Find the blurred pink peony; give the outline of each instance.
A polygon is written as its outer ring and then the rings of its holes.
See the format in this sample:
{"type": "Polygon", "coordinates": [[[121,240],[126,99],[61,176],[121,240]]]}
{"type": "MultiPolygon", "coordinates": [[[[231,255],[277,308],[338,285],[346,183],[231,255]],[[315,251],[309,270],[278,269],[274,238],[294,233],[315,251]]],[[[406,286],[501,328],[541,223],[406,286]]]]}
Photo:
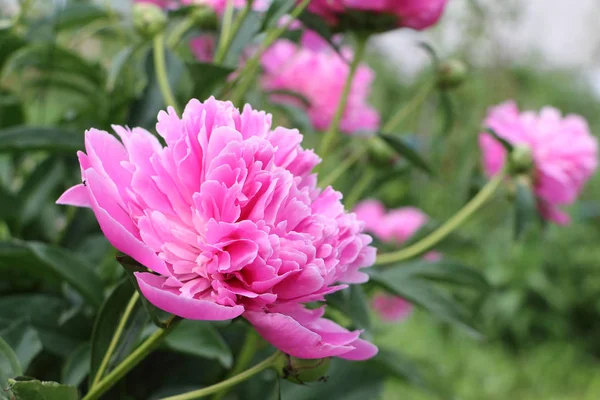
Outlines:
{"type": "MultiPolygon", "coordinates": [[[[302,38],[303,47],[288,40],[279,40],[265,52],[261,60],[264,72],[260,85],[267,91],[291,91],[305,98],[308,104],[293,96],[282,94],[273,95],[271,100],[305,108],[314,127],[318,130],[325,130],[329,127],[337,109],[349,71],[349,65],[331,47],[326,45],[313,32],[306,32],[302,38]]],[[[340,127],[342,132],[350,134],[360,132],[373,132],[378,129],[380,120],[378,112],[367,103],[374,74],[368,66],[363,64],[358,69],[352,85],[346,109],[340,127]]],[[[350,48],[344,48],[343,53],[347,59],[353,58],[350,48]]]]}
{"type": "Polygon", "coordinates": [[[407,318],[411,313],[413,309],[413,305],[401,297],[384,293],[376,293],[371,300],[371,306],[380,317],[383,320],[387,322],[398,322],[407,318]]]}
{"type": "Polygon", "coordinates": [[[309,6],[309,11],[320,15],[333,24],[336,24],[339,18],[345,13],[351,11],[362,11],[397,17],[397,26],[422,30],[430,27],[438,22],[442,15],[448,0],[312,0],[309,6]]]}
{"type": "MultiPolygon", "coordinates": [[[[569,115],[563,118],[559,110],[549,107],[544,108],[537,114],[531,111],[520,113],[516,102],[510,101],[490,109],[485,125],[495,131],[498,135],[514,145],[527,145],[532,153],[535,168],[534,179],[534,188],[540,211],[545,218],[561,225],[570,223],[570,217],[558,207],[561,205],[573,204],[585,184],[597,167],[597,140],[590,134],[587,122],[581,116],[569,115]]],[[[505,163],[506,152],[502,146],[487,133],[481,133],[479,141],[483,154],[484,169],[487,175],[492,176],[498,173],[505,163]]]]}
{"type": "Polygon", "coordinates": [[[417,232],[423,226],[427,223],[429,218],[425,213],[418,209],[413,207],[404,207],[386,212],[385,208],[382,203],[377,200],[372,199],[363,201],[356,206],[354,210],[358,219],[365,222],[365,230],[372,233],[383,242],[394,242],[398,244],[402,244],[417,232]]]}
{"type": "Polygon", "coordinates": [[[160,112],[156,129],[166,143],[166,148],[145,129],[113,126],[122,143],[109,133],[93,129],[85,132],[86,153],[78,152],[84,183],[65,191],[58,203],[92,208],[103,232],[114,246],[154,272],[135,274],[142,293],[155,306],[183,318],[201,320],[229,320],[243,315],[266,340],[286,353],[301,358],[318,358],[336,356],[352,360],[366,359],[375,355],[378,348],[359,338],[360,331],[351,332],[323,317],[324,307],[309,310],[304,304],[324,300],[324,296],[345,288],[346,284],[367,282],[368,276],[359,269],[372,265],[376,255],[369,236],[362,233],[363,224],[344,210],[339,193],[330,188],[321,191],[316,185],[317,177],[310,172],[320,161],[316,154],[301,147],[302,136],[298,131],[279,127],[272,129],[271,116],[247,106],[241,112],[230,103],[211,98],[204,103],[191,99],[180,119],[172,109],[160,112]]]}
{"type": "Polygon", "coordinates": [[[189,43],[191,52],[198,61],[208,63],[212,62],[214,55],[216,47],[216,42],[217,40],[215,36],[211,34],[202,34],[204,35],[197,36],[190,39],[189,43]]]}

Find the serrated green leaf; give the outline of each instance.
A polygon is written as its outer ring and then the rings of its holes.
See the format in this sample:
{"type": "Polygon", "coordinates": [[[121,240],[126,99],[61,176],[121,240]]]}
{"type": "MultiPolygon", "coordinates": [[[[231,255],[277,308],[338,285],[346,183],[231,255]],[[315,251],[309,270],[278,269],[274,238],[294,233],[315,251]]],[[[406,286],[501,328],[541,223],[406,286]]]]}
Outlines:
{"type": "Polygon", "coordinates": [[[68,385],[79,386],[81,383],[89,373],[90,369],[91,348],[90,343],[84,343],[76,349],[67,359],[64,364],[61,375],[62,377],[61,382],[68,385]]]}
{"type": "Polygon", "coordinates": [[[233,359],[231,351],[224,340],[214,326],[205,321],[182,320],[179,324],[170,334],[167,338],[165,342],[168,347],[176,351],[201,357],[216,360],[226,368],[231,368],[233,359]]]}
{"type": "Polygon", "coordinates": [[[378,136],[380,138],[399,155],[403,157],[407,161],[430,175],[435,176],[434,170],[430,167],[428,162],[418,153],[403,139],[399,137],[383,133],[379,133],[378,136]]]}
{"type": "Polygon", "coordinates": [[[61,128],[51,127],[38,127],[21,125],[0,130],[0,153],[4,152],[27,151],[43,150],[54,152],[65,152],[72,153],[83,148],[84,138],[83,132],[75,132],[61,128]]]}
{"type": "MultiPolygon", "coordinates": [[[[21,319],[0,330],[0,335],[14,350],[23,371],[26,371],[31,362],[42,350],[42,344],[38,333],[25,319],[21,319]]],[[[16,375],[21,375],[21,373],[16,375]]]]}
{"type": "Polygon", "coordinates": [[[79,395],[77,390],[74,386],[64,385],[54,382],[44,382],[37,380],[13,381],[11,383],[11,390],[14,394],[17,400],[79,400],[79,395]]]}
{"type": "Polygon", "coordinates": [[[103,296],[103,286],[102,282],[93,269],[75,254],[63,249],[38,242],[28,242],[17,240],[7,242],[0,242],[0,270],[16,268],[29,271],[31,276],[46,277],[69,283],[84,298],[93,306],[98,307],[102,304],[103,296]]]}

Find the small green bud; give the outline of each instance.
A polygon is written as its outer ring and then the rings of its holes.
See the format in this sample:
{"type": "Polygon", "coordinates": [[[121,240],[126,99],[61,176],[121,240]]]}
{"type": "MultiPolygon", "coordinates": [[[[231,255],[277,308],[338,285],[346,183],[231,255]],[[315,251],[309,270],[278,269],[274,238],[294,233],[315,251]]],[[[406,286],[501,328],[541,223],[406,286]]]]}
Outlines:
{"type": "Polygon", "coordinates": [[[392,166],[398,158],[397,154],[382,140],[370,140],[368,145],[369,147],[369,158],[372,163],[378,166],[386,168],[392,166]]]}
{"type": "Polygon", "coordinates": [[[198,27],[205,28],[216,28],[218,24],[218,17],[213,8],[206,6],[195,6],[190,12],[189,16],[194,22],[198,27]]]}
{"type": "Polygon", "coordinates": [[[297,384],[301,384],[318,381],[326,381],[327,378],[326,374],[329,368],[330,362],[330,358],[316,359],[300,359],[285,354],[282,358],[281,356],[275,366],[275,367],[280,377],[297,384]]]}
{"type": "Polygon", "coordinates": [[[466,65],[462,61],[455,59],[451,59],[444,62],[439,66],[438,73],[438,84],[440,88],[445,89],[450,89],[455,88],[459,86],[467,79],[468,73],[468,69],[466,65]]]}
{"type": "Polygon", "coordinates": [[[142,36],[148,38],[152,38],[163,31],[167,24],[167,17],[163,10],[155,4],[147,3],[136,3],[133,7],[133,25],[137,32],[142,36]]]}
{"type": "Polygon", "coordinates": [[[511,175],[524,174],[529,174],[533,170],[534,164],[532,153],[530,147],[526,145],[516,145],[512,151],[509,156],[509,167],[511,175]]]}

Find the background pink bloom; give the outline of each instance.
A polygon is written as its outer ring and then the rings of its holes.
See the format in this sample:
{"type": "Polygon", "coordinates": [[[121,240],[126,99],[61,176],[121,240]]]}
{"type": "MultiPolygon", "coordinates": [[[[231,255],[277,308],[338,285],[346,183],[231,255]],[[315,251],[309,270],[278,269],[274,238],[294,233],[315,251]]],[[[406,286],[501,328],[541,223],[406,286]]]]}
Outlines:
{"type": "MultiPolygon", "coordinates": [[[[313,32],[304,33],[302,40],[307,46],[300,46],[288,40],[279,40],[265,52],[261,60],[264,72],[261,82],[263,88],[268,91],[282,90],[294,92],[304,97],[309,102],[308,106],[295,97],[283,95],[272,96],[273,101],[290,104],[305,108],[314,127],[318,130],[327,130],[334,116],[349,72],[349,65],[331,48],[322,44],[313,32]]],[[[373,71],[363,63],[358,69],[352,85],[347,105],[340,128],[344,133],[373,132],[378,129],[380,120],[378,112],[367,103],[374,75],[373,71]]],[[[344,55],[349,59],[353,58],[350,49],[344,49],[344,55]]]]}
{"type": "Polygon", "coordinates": [[[61,196],[57,203],[91,207],[107,239],[117,248],[153,271],[136,275],[141,291],[148,300],[159,308],[184,318],[202,320],[227,320],[243,315],[265,339],[286,353],[300,358],[319,358],[333,356],[354,360],[371,358],[378,348],[359,338],[360,331],[351,332],[324,318],[324,307],[309,310],[304,304],[324,300],[324,296],[344,288],[349,284],[367,282],[368,276],[359,269],[372,265],[376,255],[369,236],[362,233],[363,225],[354,214],[345,213],[340,194],[329,188],[322,190],[316,186],[316,176],[310,172],[320,160],[314,153],[301,148],[302,135],[296,130],[271,127],[271,116],[246,106],[241,114],[231,103],[210,99],[204,103],[194,100],[188,103],[181,119],[172,108],[159,114],[156,129],[166,143],[166,148],[145,129],[112,126],[123,142],[106,132],[92,129],[85,133],[86,153],[78,153],[84,184],[76,185],[61,196]]]}
{"type": "Polygon", "coordinates": [[[421,30],[425,29],[437,23],[442,15],[448,0],[342,0],[312,0],[309,6],[309,11],[320,15],[324,17],[333,24],[337,23],[338,18],[346,12],[360,10],[364,11],[396,16],[398,17],[398,27],[406,27],[421,30]]]}
{"type": "Polygon", "coordinates": [[[358,219],[365,222],[365,229],[369,232],[373,233],[376,237],[385,242],[394,242],[399,244],[403,243],[416,233],[422,227],[427,223],[429,219],[427,215],[419,209],[412,207],[404,207],[386,212],[385,207],[377,200],[371,199],[360,202],[354,209],[358,219]]]}
{"type": "Polygon", "coordinates": [[[398,322],[408,317],[411,313],[413,309],[413,305],[401,297],[384,293],[378,293],[373,296],[371,303],[371,306],[380,317],[383,320],[389,322],[398,322]]]}
{"type": "Polygon", "coordinates": [[[198,61],[210,63],[213,59],[215,51],[216,45],[216,36],[209,34],[205,34],[191,38],[189,43],[192,53],[198,61]]]}
{"type": "MultiPolygon", "coordinates": [[[[545,107],[539,113],[529,112],[520,113],[515,102],[510,101],[490,109],[485,125],[512,144],[528,146],[532,152],[535,168],[534,187],[540,211],[544,217],[558,224],[567,224],[570,220],[569,216],[559,209],[559,205],[573,204],[586,182],[597,168],[597,140],[590,133],[587,123],[581,116],[569,115],[563,118],[559,110],[551,107],[545,107]]],[[[484,168],[487,175],[492,176],[499,172],[505,163],[506,155],[504,148],[487,133],[481,133],[479,141],[482,150],[484,168]]]]}

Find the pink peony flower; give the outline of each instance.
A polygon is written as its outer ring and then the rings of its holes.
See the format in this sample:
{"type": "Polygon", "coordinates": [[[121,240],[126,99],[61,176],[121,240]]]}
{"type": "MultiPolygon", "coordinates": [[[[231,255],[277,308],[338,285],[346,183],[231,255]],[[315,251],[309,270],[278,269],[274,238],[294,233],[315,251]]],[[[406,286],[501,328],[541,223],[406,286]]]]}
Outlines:
{"type": "Polygon", "coordinates": [[[316,154],[301,147],[302,136],[298,131],[279,127],[272,129],[270,115],[253,110],[248,104],[241,113],[230,103],[211,98],[204,103],[191,99],[180,119],[172,108],[159,114],[156,129],[166,143],[166,148],[145,129],[113,126],[122,143],[109,133],[93,129],[86,132],[85,141],[86,153],[78,153],[84,183],[67,190],[57,203],[91,207],[107,239],[119,250],[129,255],[152,271],[135,274],[142,293],[155,306],[183,318],[201,320],[227,320],[241,316],[247,319],[266,340],[286,353],[301,358],[318,358],[336,356],[352,360],[368,359],[378,353],[375,346],[359,338],[360,331],[351,332],[324,318],[324,308],[308,309],[304,304],[324,300],[324,296],[342,289],[348,284],[367,282],[368,276],[359,269],[372,265],[376,255],[369,236],[362,233],[363,224],[344,210],[339,193],[330,188],[320,190],[311,171],[320,161],[316,154]]]}
{"type": "Polygon", "coordinates": [[[322,16],[331,23],[335,25],[343,14],[352,11],[361,11],[385,15],[389,15],[397,17],[397,26],[422,30],[430,27],[438,22],[442,15],[448,0],[335,0],[313,0],[310,4],[308,10],[322,16]]]}
{"type": "MultiPolygon", "coordinates": [[[[304,97],[309,104],[305,104],[299,99],[292,96],[279,94],[272,96],[272,100],[305,108],[314,127],[318,130],[325,130],[329,127],[337,109],[349,71],[349,66],[330,46],[323,46],[311,31],[303,35],[302,42],[307,46],[300,46],[288,40],[279,40],[265,52],[261,60],[264,71],[261,81],[262,87],[268,91],[291,91],[304,97]]],[[[379,113],[366,103],[374,76],[373,72],[367,65],[361,65],[358,69],[352,85],[346,109],[340,125],[341,131],[349,134],[359,132],[374,132],[379,128],[379,113]]],[[[343,52],[347,59],[352,59],[352,51],[346,47],[343,52]]]]}
{"type": "Polygon", "coordinates": [[[398,322],[408,317],[411,313],[413,309],[413,305],[401,297],[384,293],[378,293],[373,296],[371,303],[371,306],[380,317],[383,320],[387,322],[398,322]]]}
{"type": "Polygon", "coordinates": [[[191,52],[198,61],[208,63],[212,62],[214,55],[216,47],[216,36],[209,34],[202,35],[191,38],[189,43],[191,52]]]}
{"type": "MultiPolygon", "coordinates": [[[[563,118],[559,110],[549,107],[544,108],[537,114],[533,112],[520,112],[515,102],[510,101],[490,109],[485,125],[495,131],[498,135],[514,145],[527,145],[532,152],[535,169],[534,178],[534,189],[541,214],[547,219],[561,225],[569,223],[570,219],[558,206],[571,204],[575,201],[587,180],[591,177],[597,166],[597,140],[590,133],[587,123],[581,116],[569,115],[563,118]]],[[[479,141],[483,154],[484,169],[487,175],[492,176],[498,173],[505,163],[506,152],[502,146],[487,133],[481,133],[479,141]]]]}
{"type": "Polygon", "coordinates": [[[423,226],[427,223],[429,219],[427,215],[417,208],[411,207],[405,207],[393,210],[386,213],[385,207],[377,200],[372,199],[363,201],[356,206],[354,211],[358,219],[365,222],[365,230],[369,231],[381,240],[385,242],[394,242],[398,244],[402,244],[411,237],[423,226]]]}

